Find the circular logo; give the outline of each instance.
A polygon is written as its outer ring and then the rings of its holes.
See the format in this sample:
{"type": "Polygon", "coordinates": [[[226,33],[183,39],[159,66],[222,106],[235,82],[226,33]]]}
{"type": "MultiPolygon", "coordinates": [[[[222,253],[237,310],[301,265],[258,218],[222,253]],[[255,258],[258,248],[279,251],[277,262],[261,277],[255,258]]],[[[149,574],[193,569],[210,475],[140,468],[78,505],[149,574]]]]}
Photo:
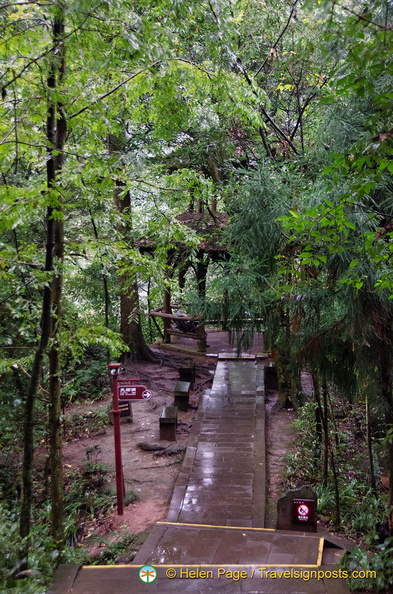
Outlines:
{"type": "Polygon", "coordinates": [[[308,516],[309,512],[309,508],[304,504],[300,505],[299,504],[298,510],[298,514],[301,516],[308,516]]]}
{"type": "Polygon", "coordinates": [[[148,400],[146,399],[150,399],[152,395],[150,391],[149,390],[145,390],[142,394],[142,398],[148,400]]]}
{"type": "Polygon", "coordinates": [[[149,565],[144,565],[139,571],[139,577],[142,582],[147,583],[151,583],[155,581],[157,577],[157,571],[154,567],[149,565]]]}

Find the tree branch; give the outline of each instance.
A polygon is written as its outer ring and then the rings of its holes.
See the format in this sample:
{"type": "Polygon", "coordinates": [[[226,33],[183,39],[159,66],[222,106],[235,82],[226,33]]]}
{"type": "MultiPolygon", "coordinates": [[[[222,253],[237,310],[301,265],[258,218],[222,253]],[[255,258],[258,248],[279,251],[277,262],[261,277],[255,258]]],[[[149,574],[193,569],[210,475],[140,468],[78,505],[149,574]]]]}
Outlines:
{"type": "MultiPolygon", "coordinates": [[[[71,155],[77,158],[82,160],[86,160],[86,157],[75,153],[57,148],[53,148],[54,151],[59,153],[71,155]]],[[[18,140],[18,144],[30,147],[41,148],[45,149],[46,150],[48,149],[48,145],[40,144],[30,143],[18,140]]],[[[13,144],[17,141],[13,140],[2,140],[4,141],[0,141],[0,146],[7,144],[13,144]]],[[[52,149],[52,147],[49,147],[50,148],[52,149]]]]}
{"type": "Polygon", "coordinates": [[[134,179],[130,180],[137,183],[141,183],[160,190],[176,192],[185,192],[189,191],[189,188],[170,188],[159,186],[141,179],[134,178],[134,179]]]}
{"type": "Polygon", "coordinates": [[[18,3],[13,2],[5,4],[1,4],[0,6],[0,10],[10,7],[17,7],[25,5],[40,6],[44,6],[44,7],[53,5],[55,3],[51,2],[45,3],[41,3],[29,1],[30,2],[16,2],[18,3]]]}
{"type": "MultiPolygon", "coordinates": [[[[64,42],[68,38],[81,29],[90,16],[88,15],[81,25],[80,25],[68,33],[62,36],[62,38],[54,45],[52,44],[50,48],[47,49],[36,57],[30,59],[30,61],[23,67],[21,71],[17,74],[10,80],[3,85],[1,89],[3,100],[5,97],[7,87],[20,78],[23,74],[32,64],[37,62],[41,59],[54,51],[59,44],[64,42]]],[[[97,6],[92,9],[92,14],[102,3],[100,2],[97,6]]],[[[0,78],[0,79],[7,75],[8,69],[0,78]]],[[[0,6],[0,9],[4,7],[0,6]]]]}
{"type": "MultiPolygon", "coordinates": [[[[288,144],[297,155],[298,151],[292,141],[274,121],[268,114],[265,109],[261,106],[261,112],[264,116],[270,123],[275,130],[288,144]]],[[[242,62],[241,58],[237,57],[237,65],[239,69],[245,78],[248,84],[253,88],[252,81],[245,68],[242,62]]],[[[263,135],[261,135],[265,148],[266,148],[265,140],[263,135]]],[[[257,96],[256,91],[252,88],[253,93],[257,96]]],[[[269,150],[270,153],[270,147],[269,150]]]]}
{"type": "MultiPolygon", "coordinates": [[[[107,92],[97,98],[89,104],[82,108],[80,110],[69,116],[69,120],[74,118],[80,115],[101,101],[115,92],[120,88],[126,84],[131,80],[142,74],[151,68],[161,63],[165,60],[161,59],[150,64],[144,68],[136,72],[131,75],[107,92]]],[[[203,72],[211,79],[211,74],[207,71],[194,62],[185,58],[170,58],[166,61],[179,61],[187,63],[193,66],[203,72]]]]}
{"type": "Polygon", "coordinates": [[[207,75],[210,80],[211,80],[211,74],[206,70],[196,63],[191,60],[184,58],[169,58],[168,61],[179,61],[187,63],[193,66],[199,70],[207,75]]]}
{"type": "MultiPolygon", "coordinates": [[[[301,119],[303,115],[305,110],[311,102],[318,94],[318,92],[315,92],[310,95],[306,100],[299,114],[299,117],[294,129],[294,130],[291,135],[291,140],[293,139],[296,133],[301,119]]],[[[318,88],[319,92],[325,85],[327,83],[329,79],[327,77],[318,88]]]]}
{"type": "MultiPolygon", "coordinates": [[[[4,303],[11,297],[19,291],[19,287],[12,292],[4,299],[0,301],[0,305],[4,303]]],[[[36,280],[35,278],[33,279],[32,279],[22,285],[24,287],[26,287],[36,280]]]]}
{"type": "MultiPolygon", "coordinates": [[[[23,372],[26,375],[31,379],[31,376],[24,367],[20,364],[19,365],[20,367],[23,372]]],[[[43,388],[41,384],[38,384],[39,389],[46,394],[50,394],[49,393],[46,389],[43,388]]],[[[49,401],[44,401],[47,402],[49,401]]]]}
{"type": "Polygon", "coordinates": [[[109,91],[98,97],[93,101],[73,114],[69,116],[68,120],[70,120],[80,115],[98,103],[115,92],[124,85],[131,80],[135,78],[139,75],[145,72],[149,69],[159,64],[164,60],[160,59],[152,63],[148,66],[134,73],[121,82],[109,91]]]}
{"type": "Polygon", "coordinates": [[[260,108],[262,113],[270,123],[277,133],[285,140],[295,153],[295,154],[299,154],[297,149],[290,138],[287,136],[268,114],[264,108],[260,108]]]}
{"type": "Polygon", "coordinates": [[[389,30],[389,31],[393,30],[393,28],[392,27],[388,27],[387,24],[380,24],[373,21],[369,19],[365,16],[364,12],[359,14],[345,6],[340,5],[340,7],[347,12],[348,12],[354,16],[355,16],[360,20],[377,27],[382,30],[385,31],[389,30]]]}
{"type": "MultiPolygon", "coordinates": [[[[295,0],[286,24],[284,28],[273,45],[271,49],[275,49],[278,44],[285,33],[289,26],[294,12],[297,4],[299,0],[295,0]]],[[[258,69],[254,76],[257,77],[264,67],[269,57],[269,55],[267,55],[264,61],[258,69]]]]}

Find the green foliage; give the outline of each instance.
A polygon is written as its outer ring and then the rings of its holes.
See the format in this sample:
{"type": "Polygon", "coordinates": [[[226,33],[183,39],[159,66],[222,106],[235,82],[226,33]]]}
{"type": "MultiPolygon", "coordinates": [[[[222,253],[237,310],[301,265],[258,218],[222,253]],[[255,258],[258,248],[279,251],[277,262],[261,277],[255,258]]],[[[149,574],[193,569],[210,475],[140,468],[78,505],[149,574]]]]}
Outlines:
{"type": "MultiPolygon", "coordinates": [[[[92,565],[111,565],[119,562],[119,557],[127,553],[127,563],[131,562],[135,555],[139,547],[144,541],[147,535],[144,533],[138,533],[137,535],[133,534],[126,534],[122,535],[114,542],[104,538],[97,539],[97,544],[105,547],[97,559],[93,561],[92,565]]],[[[90,542],[94,542],[93,538],[90,542]]]]}
{"type": "Polygon", "coordinates": [[[79,399],[88,398],[95,400],[102,398],[108,386],[107,375],[107,359],[100,357],[94,360],[87,356],[84,360],[74,363],[75,367],[66,370],[64,386],[62,392],[62,398],[64,403],[69,402],[74,402],[79,399]]]}
{"type": "Polygon", "coordinates": [[[391,116],[390,99],[392,73],[391,48],[392,30],[385,26],[389,10],[384,2],[376,2],[366,20],[362,22],[363,16],[357,18],[357,10],[341,9],[334,3],[323,1],[318,11],[324,11],[331,6],[330,18],[325,20],[325,50],[331,52],[327,60],[337,61],[327,90],[326,101],[334,101],[334,108],[328,110],[323,141],[330,151],[330,162],[323,170],[326,182],[315,186],[319,194],[317,203],[311,210],[307,203],[281,219],[285,232],[298,248],[292,254],[291,272],[298,278],[304,268],[311,265],[321,268],[328,268],[333,255],[344,258],[346,266],[337,280],[353,288],[354,293],[371,285],[383,295],[392,289],[389,280],[391,247],[384,217],[389,216],[392,204],[390,163],[392,151],[389,120],[391,116]]]}
{"type": "MultiPolygon", "coordinates": [[[[160,304],[165,287],[186,301],[189,313],[203,313],[207,319],[227,319],[233,337],[238,332],[239,346],[248,344],[254,330],[266,326],[266,345],[277,349],[287,363],[285,371],[294,375],[307,364],[355,401],[366,385],[370,386],[380,424],[380,357],[392,331],[392,154],[392,36],[390,3],[379,0],[369,7],[329,0],[297,2],[278,0],[199,3],[138,0],[133,3],[119,0],[94,6],[86,0],[72,0],[64,5],[66,70],[49,92],[48,78],[54,63],[51,24],[60,13],[59,2],[8,4],[0,10],[0,61],[2,97],[0,108],[0,444],[2,451],[0,478],[12,514],[18,499],[6,465],[19,454],[22,414],[40,331],[42,294],[60,269],[45,273],[45,213],[65,224],[65,241],[63,309],[55,323],[61,345],[63,403],[83,397],[98,398],[106,388],[106,363],[127,350],[119,335],[120,293],[130,294],[138,281],[142,307],[135,305],[129,321],[140,323],[151,339],[155,337],[142,309],[160,304]],[[184,292],[178,291],[172,264],[198,266],[196,255],[200,242],[221,240],[232,257],[210,265],[207,295],[201,295],[189,273],[184,292]],[[55,103],[66,115],[68,130],[63,163],[51,188],[47,188],[46,165],[51,142],[47,136],[48,105],[55,103]],[[214,203],[231,218],[223,238],[182,225],[176,217],[187,209],[210,211],[214,203]],[[168,249],[177,254],[169,264],[168,249]]],[[[313,428],[315,408],[307,403],[297,423],[305,448],[289,459],[293,480],[315,480],[321,464],[313,428]]],[[[340,485],[346,521],[356,531],[367,530],[380,509],[359,478],[360,486],[351,481],[340,485]],[[354,499],[371,496],[371,513],[352,513],[354,499]]],[[[94,505],[85,494],[87,477],[76,479],[67,503],[73,519],[66,522],[69,541],[77,539],[75,516],[94,515],[94,505]]],[[[104,410],[64,423],[69,437],[103,429],[108,420],[104,410]]],[[[44,357],[36,415],[36,442],[45,439],[48,383],[47,361],[44,357]]],[[[339,464],[348,469],[345,447],[356,462],[356,452],[344,427],[336,435],[339,464]]],[[[326,510],[327,493],[320,492],[322,510],[326,510]]],[[[385,445],[390,443],[391,427],[387,427],[385,445]]],[[[91,470],[93,483],[101,473],[91,470]]]]}
{"type": "Polygon", "coordinates": [[[56,561],[60,552],[54,549],[46,525],[33,526],[31,536],[31,552],[29,557],[30,567],[29,572],[24,579],[15,579],[18,575],[21,562],[20,555],[21,545],[17,514],[6,510],[0,505],[0,553],[2,561],[0,569],[0,591],[31,594],[44,594],[47,586],[52,577],[56,561]]]}
{"type": "MultiPolygon", "coordinates": [[[[367,461],[365,457],[366,446],[363,434],[358,436],[359,419],[363,417],[362,408],[341,400],[341,396],[336,396],[333,400],[333,409],[335,413],[337,428],[331,427],[330,441],[335,443],[334,453],[339,479],[339,495],[342,518],[342,529],[349,535],[362,538],[369,546],[374,547],[378,539],[377,526],[384,522],[386,511],[386,498],[379,493],[370,489],[369,478],[367,471],[367,461]]],[[[289,488],[298,487],[303,484],[311,484],[318,494],[318,513],[324,521],[328,521],[335,512],[335,498],[334,485],[329,474],[327,484],[322,483],[322,466],[323,458],[316,432],[316,404],[308,401],[297,412],[297,417],[292,424],[295,431],[295,442],[301,446],[287,455],[286,483],[289,488]]]]}
{"type": "Polygon", "coordinates": [[[91,521],[95,518],[104,516],[113,508],[114,502],[114,496],[105,486],[105,480],[109,469],[104,465],[97,462],[97,459],[93,460],[92,453],[87,454],[90,459],[86,464],[85,467],[68,472],[65,502],[65,513],[66,517],[65,526],[65,535],[66,541],[69,546],[75,546],[80,539],[83,533],[85,522],[91,521]]]}
{"type": "Polygon", "coordinates": [[[102,434],[106,432],[106,428],[110,423],[110,419],[107,405],[103,405],[101,408],[83,413],[76,413],[71,416],[65,416],[64,420],[63,420],[64,434],[67,439],[78,439],[89,436],[102,434]]]}
{"type": "Polygon", "coordinates": [[[348,571],[349,575],[353,571],[375,572],[376,577],[368,578],[349,579],[348,584],[351,591],[356,591],[389,592],[393,584],[393,562],[392,558],[393,548],[393,542],[392,538],[388,538],[383,544],[378,546],[378,550],[375,554],[371,555],[357,546],[344,556],[340,563],[341,567],[348,571]]]}

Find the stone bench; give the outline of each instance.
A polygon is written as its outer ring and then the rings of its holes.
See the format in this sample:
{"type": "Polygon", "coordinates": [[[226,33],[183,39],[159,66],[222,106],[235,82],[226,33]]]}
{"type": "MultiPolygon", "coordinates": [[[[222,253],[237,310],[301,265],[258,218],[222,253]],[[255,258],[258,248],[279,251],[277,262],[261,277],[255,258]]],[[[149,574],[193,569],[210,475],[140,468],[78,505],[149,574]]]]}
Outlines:
{"type": "Polygon", "coordinates": [[[188,409],[190,390],[190,382],[180,381],[180,380],[176,382],[174,390],[174,406],[180,410],[186,412],[188,409]]]}
{"type": "Polygon", "coordinates": [[[190,389],[193,390],[196,377],[196,370],[195,361],[191,360],[190,361],[190,362],[179,368],[179,380],[182,382],[189,382],[190,384],[190,389]]]}
{"type": "Polygon", "coordinates": [[[160,421],[160,440],[176,441],[176,437],[177,417],[178,410],[177,406],[164,406],[161,413],[159,421],[160,421]]]}

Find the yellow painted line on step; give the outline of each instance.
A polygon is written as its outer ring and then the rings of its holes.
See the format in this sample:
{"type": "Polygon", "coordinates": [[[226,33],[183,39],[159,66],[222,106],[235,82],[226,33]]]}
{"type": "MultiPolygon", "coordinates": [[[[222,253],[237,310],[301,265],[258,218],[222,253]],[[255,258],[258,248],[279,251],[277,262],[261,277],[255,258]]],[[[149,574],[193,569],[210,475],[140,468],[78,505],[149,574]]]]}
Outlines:
{"type": "Polygon", "coordinates": [[[213,568],[219,568],[223,567],[234,568],[256,568],[254,567],[268,568],[317,568],[321,565],[313,564],[268,564],[264,563],[244,564],[229,563],[215,564],[202,563],[198,564],[158,564],[148,561],[144,564],[134,565],[130,564],[126,565],[98,565],[82,566],[82,569],[90,570],[99,569],[135,569],[144,567],[147,565],[152,565],[157,568],[213,568]]]}
{"type": "Polygon", "coordinates": [[[250,527],[227,526],[215,525],[196,524],[190,523],[182,523],[170,522],[158,521],[156,524],[160,525],[177,526],[199,527],[206,528],[212,528],[223,529],[234,530],[257,531],[275,532],[275,530],[273,529],[250,527]]]}
{"type": "Polygon", "coordinates": [[[320,538],[318,550],[318,554],[317,563],[318,567],[321,566],[322,562],[323,553],[324,545],[324,538],[320,538]]]}

